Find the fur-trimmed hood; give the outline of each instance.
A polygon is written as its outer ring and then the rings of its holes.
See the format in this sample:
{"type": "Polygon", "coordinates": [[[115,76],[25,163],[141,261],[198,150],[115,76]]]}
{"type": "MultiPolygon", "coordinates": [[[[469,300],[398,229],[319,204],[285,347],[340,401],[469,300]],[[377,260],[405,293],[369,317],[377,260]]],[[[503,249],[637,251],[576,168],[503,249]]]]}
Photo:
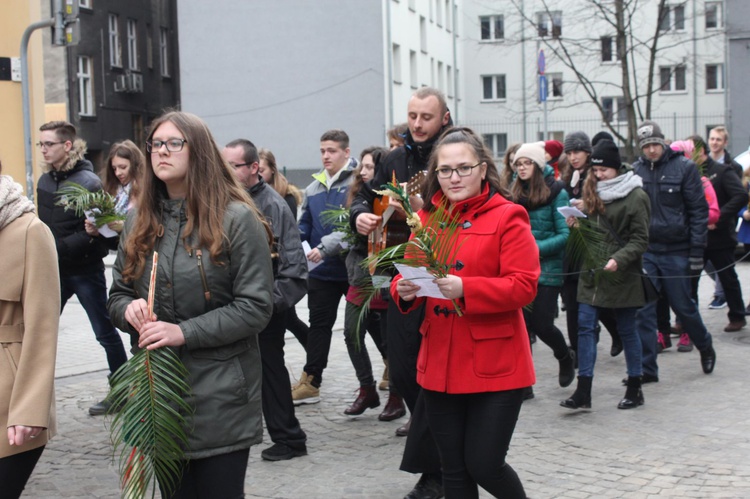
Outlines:
{"type": "MultiPolygon", "coordinates": [[[[68,159],[65,165],[57,171],[64,172],[72,170],[79,161],[84,159],[84,157],[87,152],[87,144],[83,139],[77,138],[73,143],[72,147],[68,154],[68,159]]],[[[51,164],[45,161],[41,161],[41,166],[44,172],[49,172],[54,170],[51,164]]]]}

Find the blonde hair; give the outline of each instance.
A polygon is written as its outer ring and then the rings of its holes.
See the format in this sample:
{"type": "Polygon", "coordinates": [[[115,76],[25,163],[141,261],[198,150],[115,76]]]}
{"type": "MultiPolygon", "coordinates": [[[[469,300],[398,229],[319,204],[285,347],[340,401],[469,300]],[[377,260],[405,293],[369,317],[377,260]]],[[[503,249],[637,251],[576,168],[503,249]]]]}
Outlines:
{"type": "Polygon", "coordinates": [[[302,193],[297,187],[289,183],[285,176],[280,172],[279,172],[274,154],[270,150],[263,148],[259,148],[258,153],[260,160],[265,160],[272,173],[271,180],[269,183],[284,199],[287,195],[291,194],[299,205],[302,201],[302,193]]]}

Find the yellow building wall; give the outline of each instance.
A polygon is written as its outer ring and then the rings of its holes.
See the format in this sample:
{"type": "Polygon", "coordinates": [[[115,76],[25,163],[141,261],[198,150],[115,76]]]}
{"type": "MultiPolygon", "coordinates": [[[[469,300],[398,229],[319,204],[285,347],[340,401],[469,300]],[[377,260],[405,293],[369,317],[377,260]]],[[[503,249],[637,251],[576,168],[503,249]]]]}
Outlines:
{"type": "MultiPolygon", "coordinates": [[[[22,92],[21,82],[9,81],[0,81],[0,159],[2,163],[2,173],[11,176],[26,189],[22,92]]],[[[21,38],[28,25],[41,20],[40,1],[20,0],[2,0],[2,15],[0,15],[0,57],[20,57],[21,38]]],[[[45,120],[42,32],[41,28],[32,34],[28,49],[29,75],[30,79],[31,141],[33,145],[38,139],[38,129],[45,120]]],[[[40,156],[38,148],[32,145],[33,151],[32,159],[34,182],[43,173],[39,166],[40,156]]]]}

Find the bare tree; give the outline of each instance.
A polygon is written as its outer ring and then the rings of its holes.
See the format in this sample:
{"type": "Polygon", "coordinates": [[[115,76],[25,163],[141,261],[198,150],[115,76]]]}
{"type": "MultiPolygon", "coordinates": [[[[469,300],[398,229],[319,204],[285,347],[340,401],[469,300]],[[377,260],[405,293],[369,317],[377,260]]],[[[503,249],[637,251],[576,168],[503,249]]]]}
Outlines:
{"type": "MultiPolygon", "coordinates": [[[[669,17],[669,7],[666,0],[658,0],[657,11],[653,12],[654,0],[586,0],[575,4],[580,8],[576,17],[580,25],[576,28],[590,33],[594,22],[603,23],[614,32],[615,53],[620,65],[619,85],[601,78],[601,50],[605,40],[588,36],[563,36],[562,27],[552,30],[551,36],[540,36],[541,43],[558,60],[571,70],[577,82],[599,111],[606,126],[625,146],[625,156],[633,159],[637,126],[640,121],[650,118],[654,94],[660,89],[655,87],[657,58],[662,51],[687,42],[683,39],[669,41],[661,36],[669,17]],[[601,97],[608,95],[607,90],[621,91],[627,124],[625,130],[613,123],[610,109],[605,108],[601,97]],[[633,23],[643,18],[643,8],[659,16],[653,31],[646,33],[644,29],[634,29],[633,23]],[[638,69],[646,67],[646,74],[640,74],[638,69]]],[[[525,25],[539,30],[538,19],[524,11],[522,0],[510,0],[522,17],[525,25]]],[[[542,11],[553,21],[556,11],[547,0],[541,0],[542,11]]]]}

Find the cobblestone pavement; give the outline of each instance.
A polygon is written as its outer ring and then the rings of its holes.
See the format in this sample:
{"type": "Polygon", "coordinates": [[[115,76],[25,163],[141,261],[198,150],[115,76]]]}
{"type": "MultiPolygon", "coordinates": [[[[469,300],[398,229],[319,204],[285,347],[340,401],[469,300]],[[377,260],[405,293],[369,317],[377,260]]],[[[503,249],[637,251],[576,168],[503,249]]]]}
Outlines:
{"type": "MultiPolygon", "coordinates": [[[[708,377],[701,372],[698,352],[678,353],[675,346],[660,356],[660,383],[645,385],[645,406],[624,412],[615,408],[625,391],[620,382],[625,370],[623,356],[609,357],[609,337],[604,333],[596,368],[591,412],[572,412],[558,406],[559,401],[570,395],[574,389],[557,387],[557,363],[546,345],[534,345],[537,373],[536,398],[524,404],[507,460],[518,472],[531,498],[549,498],[750,497],[750,391],[747,386],[750,375],[750,326],[739,333],[723,333],[727,310],[707,310],[713,285],[705,276],[701,285],[701,312],[713,336],[718,359],[716,371],[708,377]]],[[[308,436],[309,456],[272,464],[259,458],[269,440],[251,450],[245,490],[248,498],[401,498],[418,478],[397,470],[404,441],[393,433],[406,420],[378,422],[378,408],[352,420],[341,413],[354,398],[357,382],[345,349],[342,332],[343,306],[335,331],[320,404],[299,407],[296,412],[308,436]]],[[[84,497],[89,498],[118,498],[117,467],[113,462],[106,419],[88,416],[87,409],[106,394],[106,361],[79,304],[71,300],[62,317],[57,372],[57,404],[59,435],[48,445],[30,481],[24,498],[84,497]]],[[[292,337],[287,343],[287,364],[292,375],[298,376],[305,361],[301,348],[292,337]]],[[[741,281],[749,282],[750,264],[738,265],[741,281]]],[[[308,317],[304,301],[298,307],[300,318],[308,317]]],[[[562,313],[557,325],[565,331],[562,313]]],[[[383,368],[378,358],[374,363],[378,372],[383,368]]],[[[377,352],[370,342],[369,352],[377,352]]],[[[482,491],[480,497],[491,497],[482,491]]]]}

